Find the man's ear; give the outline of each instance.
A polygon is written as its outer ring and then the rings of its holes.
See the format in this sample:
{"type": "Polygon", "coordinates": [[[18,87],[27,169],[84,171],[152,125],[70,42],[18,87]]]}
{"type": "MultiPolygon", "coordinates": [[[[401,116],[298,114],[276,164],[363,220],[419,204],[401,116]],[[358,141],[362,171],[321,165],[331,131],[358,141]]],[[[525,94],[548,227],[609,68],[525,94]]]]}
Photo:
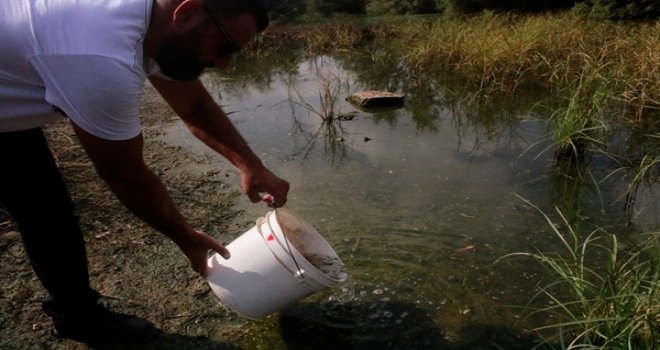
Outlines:
{"type": "Polygon", "coordinates": [[[207,15],[202,6],[199,0],[184,0],[179,4],[177,5],[172,14],[172,21],[174,25],[181,30],[186,31],[196,27],[207,20],[207,15]]]}

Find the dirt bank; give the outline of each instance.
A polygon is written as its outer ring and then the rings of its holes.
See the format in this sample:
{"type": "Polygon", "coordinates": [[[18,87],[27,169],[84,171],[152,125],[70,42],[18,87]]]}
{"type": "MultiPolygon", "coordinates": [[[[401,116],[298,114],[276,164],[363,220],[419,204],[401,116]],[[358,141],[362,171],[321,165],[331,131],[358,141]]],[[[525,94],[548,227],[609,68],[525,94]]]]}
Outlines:
{"type": "MultiPolygon", "coordinates": [[[[71,191],[85,232],[93,286],[105,296],[104,301],[116,310],[140,315],[153,321],[162,332],[146,346],[142,344],[141,349],[237,349],[235,345],[245,334],[245,321],[237,318],[220,307],[205,282],[188,267],[187,260],[169,240],[142,223],[120,205],[104,184],[100,181],[76,140],[68,123],[64,121],[47,127],[47,133],[56,157],[71,191]]],[[[221,170],[205,173],[195,173],[185,170],[190,163],[204,163],[210,160],[164,144],[159,138],[164,127],[174,122],[176,117],[153,90],[147,88],[145,102],[143,106],[145,144],[145,157],[156,173],[160,175],[183,212],[196,227],[209,233],[222,242],[231,241],[233,234],[227,232],[242,232],[236,219],[241,215],[233,206],[235,200],[241,200],[235,184],[226,183],[227,175],[221,170]]],[[[0,330],[0,349],[86,349],[85,345],[74,342],[54,339],[49,335],[51,321],[41,312],[40,303],[45,294],[30,267],[19,237],[5,212],[0,210],[0,330]]]]}

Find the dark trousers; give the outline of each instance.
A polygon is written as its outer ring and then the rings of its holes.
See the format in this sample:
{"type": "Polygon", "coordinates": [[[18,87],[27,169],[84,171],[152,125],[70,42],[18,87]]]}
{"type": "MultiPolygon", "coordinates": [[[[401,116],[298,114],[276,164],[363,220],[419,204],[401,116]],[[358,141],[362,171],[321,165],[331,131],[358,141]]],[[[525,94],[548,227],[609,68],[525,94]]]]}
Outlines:
{"type": "Polygon", "coordinates": [[[38,128],[24,131],[0,133],[0,203],[4,205],[17,225],[34,271],[49,294],[43,305],[45,311],[52,316],[84,308],[98,300],[99,294],[90,287],[85,246],[78,220],[74,213],[72,201],[65,184],[53,158],[42,130],[38,128]]]}

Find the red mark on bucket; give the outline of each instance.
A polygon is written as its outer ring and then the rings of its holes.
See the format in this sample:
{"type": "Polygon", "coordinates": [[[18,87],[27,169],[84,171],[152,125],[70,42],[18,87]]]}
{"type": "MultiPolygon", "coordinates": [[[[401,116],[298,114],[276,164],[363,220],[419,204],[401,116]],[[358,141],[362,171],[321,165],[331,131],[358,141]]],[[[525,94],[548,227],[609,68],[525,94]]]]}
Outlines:
{"type": "Polygon", "coordinates": [[[273,241],[275,239],[274,235],[275,234],[271,232],[269,236],[267,238],[268,241],[273,241]]]}

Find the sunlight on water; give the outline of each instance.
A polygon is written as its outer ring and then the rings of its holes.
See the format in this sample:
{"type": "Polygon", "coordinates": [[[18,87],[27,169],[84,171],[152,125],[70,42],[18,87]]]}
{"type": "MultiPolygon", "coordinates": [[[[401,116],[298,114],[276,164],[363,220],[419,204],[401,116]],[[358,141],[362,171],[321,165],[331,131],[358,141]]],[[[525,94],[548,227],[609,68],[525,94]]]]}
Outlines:
{"type": "MultiPolygon", "coordinates": [[[[552,249],[557,246],[540,214],[520,198],[526,199],[546,212],[553,212],[553,207],[576,201],[581,205],[578,216],[596,226],[622,228],[624,220],[619,196],[625,184],[611,183],[593,192],[587,184],[572,192],[554,170],[552,151],[544,151],[545,124],[530,112],[533,104],[513,98],[514,109],[475,111],[453,102],[449,89],[438,86],[431,94],[417,83],[417,90],[401,90],[397,87],[416,87],[413,82],[362,80],[358,74],[342,68],[342,62],[325,56],[300,63],[294,72],[277,74],[259,83],[250,84],[235,77],[213,77],[207,82],[253,149],[274,172],[290,181],[292,186],[287,207],[311,223],[330,242],[352,273],[351,281],[343,287],[311,298],[281,314],[282,332],[293,332],[300,324],[340,333],[353,344],[369,344],[369,339],[396,339],[431,348],[456,337],[477,324],[508,328],[516,319],[516,311],[505,305],[526,303],[541,277],[536,267],[521,261],[492,264],[500,257],[510,252],[552,249]],[[371,113],[360,110],[343,100],[352,91],[389,88],[407,94],[404,108],[371,113]],[[341,85],[335,109],[349,118],[324,123],[318,112],[323,81],[341,85]],[[429,344],[418,344],[420,337],[429,344]]],[[[648,226],[657,225],[658,195],[650,191],[640,194],[646,209],[637,213],[636,222],[648,226]]],[[[168,142],[200,153],[206,150],[193,141],[181,125],[175,125],[164,137],[168,142]]],[[[242,220],[248,222],[264,214],[267,209],[241,198],[239,206],[246,212],[242,220]]],[[[228,182],[239,183],[236,171],[229,170],[228,182]]]]}

